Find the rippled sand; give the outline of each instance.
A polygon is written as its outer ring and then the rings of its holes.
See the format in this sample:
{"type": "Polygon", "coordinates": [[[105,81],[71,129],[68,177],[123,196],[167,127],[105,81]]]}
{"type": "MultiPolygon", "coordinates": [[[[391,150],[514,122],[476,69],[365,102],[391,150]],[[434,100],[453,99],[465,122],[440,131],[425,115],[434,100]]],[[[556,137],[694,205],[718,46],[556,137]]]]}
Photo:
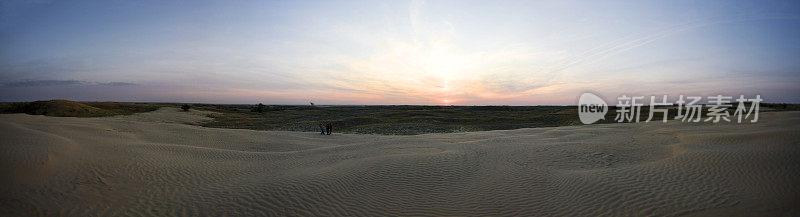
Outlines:
{"type": "Polygon", "coordinates": [[[0,170],[4,174],[0,180],[0,216],[57,215],[80,216],[94,215],[171,216],[224,215],[285,216],[330,215],[485,215],[586,216],[609,215],[639,216],[688,215],[756,216],[775,215],[800,216],[800,112],[761,113],[761,121],[755,124],[691,124],[679,123],[615,124],[413,136],[354,135],[259,131],[203,128],[193,125],[205,119],[204,113],[195,111],[188,113],[166,108],[155,112],[120,117],[98,118],[61,118],[18,114],[0,115],[0,170]]]}

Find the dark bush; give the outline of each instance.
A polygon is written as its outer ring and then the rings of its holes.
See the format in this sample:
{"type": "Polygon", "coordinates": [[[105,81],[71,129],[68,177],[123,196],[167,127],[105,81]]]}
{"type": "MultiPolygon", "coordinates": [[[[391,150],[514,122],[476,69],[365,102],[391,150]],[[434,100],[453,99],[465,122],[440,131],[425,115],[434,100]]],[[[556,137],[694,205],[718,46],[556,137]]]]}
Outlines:
{"type": "Polygon", "coordinates": [[[260,103],[259,104],[252,108],[251,111],[258,112],[258,113],[262,113],[265,109],[266,106],[264,104],[260,103]]]}
{"type": "Polygon", "coordinates": [[[188,111],[190,109],[190,105],[186,104],[185,104],[181,106],[181,109],[184,111],[188,111]]]}

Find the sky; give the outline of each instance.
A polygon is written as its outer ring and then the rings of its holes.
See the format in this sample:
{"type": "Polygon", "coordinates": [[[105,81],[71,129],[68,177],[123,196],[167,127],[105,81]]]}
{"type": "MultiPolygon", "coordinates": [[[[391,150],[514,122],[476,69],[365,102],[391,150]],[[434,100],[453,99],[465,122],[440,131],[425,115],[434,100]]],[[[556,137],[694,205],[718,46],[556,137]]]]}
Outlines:
{"type": "Polygon", "coordinates": [[[56,99],[83,101],[173,102],[255,104],[309,104],[375,105],[382,104],[445,105],[574,105],[582,92],[593,92],[611,101],[621,94],[646,96],[668,94],[674,100],[680,94],[702,96],[724,95],[752,97],[759,94],[766,102],[800,103],[800,1],[589,1],[299,1],[32,1],[0,0],[0,101],[26,101],[56,99]]]}

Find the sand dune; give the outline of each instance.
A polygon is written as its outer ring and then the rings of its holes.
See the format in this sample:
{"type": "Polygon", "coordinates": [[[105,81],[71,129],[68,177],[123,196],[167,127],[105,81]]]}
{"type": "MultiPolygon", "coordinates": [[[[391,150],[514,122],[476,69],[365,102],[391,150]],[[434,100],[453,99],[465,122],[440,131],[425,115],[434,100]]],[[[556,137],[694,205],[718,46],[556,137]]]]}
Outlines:
{"type": "Polygon", "coordinates": [[[575,216],[617,215],[632,216],[715,215],[738,216],[800,216],[800,112],[762,113],[760,122],[755,124],[687,124],[678,122],[637,124],[616,124],[409,136],[356,135],[340,134],[325,136],[316,133],[280,132],[205,128],[194,125],[206,119],[203,112],[181,112],[174,108],[165,108],[157,111],[128,116],[93,118],[46,117],[20,114],[0,115],[0,159],[2,172],[0,216],[56,215],[78,216],[115,215],[147,216],[248,215],[258,216],[363,215],[367,216],[406,215],[575,216]]]}

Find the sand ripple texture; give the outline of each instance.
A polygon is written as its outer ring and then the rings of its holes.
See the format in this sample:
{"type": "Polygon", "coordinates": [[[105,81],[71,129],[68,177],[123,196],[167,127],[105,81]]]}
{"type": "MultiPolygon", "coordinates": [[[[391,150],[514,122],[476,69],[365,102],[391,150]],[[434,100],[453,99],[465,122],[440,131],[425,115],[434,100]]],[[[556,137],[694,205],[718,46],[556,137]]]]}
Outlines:
{"type": "Polygon", "coordinates": [[[760,122],[755,124],[665,123],[613,124],[411,136],[337,134],[326,136],[315,133],[241,130],[204,128],[195,125],[206,120],[203,112],[181,112],[174,108],[164,108],[158,111],[128,116],[97,118],[67,118],[12,114],[0,115],[0,161],[3,174],[0,185],[0,216],[800,216],[800,112],[762,113],[760,122]]]}

